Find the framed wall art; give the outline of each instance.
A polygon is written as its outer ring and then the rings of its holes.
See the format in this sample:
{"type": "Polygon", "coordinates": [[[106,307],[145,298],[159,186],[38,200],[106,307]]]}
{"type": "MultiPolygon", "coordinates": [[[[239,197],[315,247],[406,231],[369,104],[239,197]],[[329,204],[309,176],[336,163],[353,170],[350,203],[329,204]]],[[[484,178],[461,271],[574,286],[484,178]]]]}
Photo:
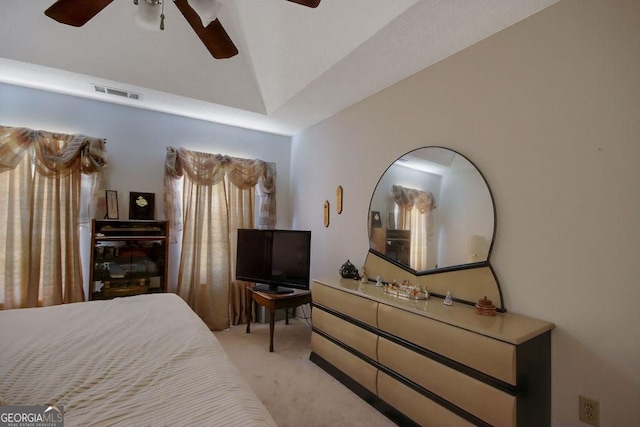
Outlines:
{"type": "Polygon", "coordinates": [[[381,228],[382,226],[382,219],[379,211],[371,211],[371,227],[374,228],[381,228]]]}
{"type": "Polygon", "coordinates": [[[146,220],[153,220],[155,215],[155,193],[134,192],[130,192],[129,213],[129,219],[146,220]]]}
{"type": "Polygon", "coordinates": [[[119,219],[118,198],[117,191],[111,190],[105,190],[106,206],[106,212],[105,219],[119,219]]]}

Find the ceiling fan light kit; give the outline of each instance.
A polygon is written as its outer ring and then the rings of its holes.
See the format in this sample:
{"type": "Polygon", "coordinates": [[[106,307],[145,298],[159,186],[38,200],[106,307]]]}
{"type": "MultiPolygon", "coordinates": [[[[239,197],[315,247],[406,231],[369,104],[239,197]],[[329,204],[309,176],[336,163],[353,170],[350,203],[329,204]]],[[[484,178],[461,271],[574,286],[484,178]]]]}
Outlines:
{"type": "MultiPolygon", "coordinates": [[[[192,28],[211,55],[217,59],[230,58],[238,54],[238,50],[217,17],[223,3],[222,0],[173,0],[174,4],[192,28]]],[[[61,23],[77,27],[83,26],[114,0],[58,0],[45,11],[45,15],[61,23]]],[[[133,0],[133,4],[138,6],[133,18],[137,25],[146,30],[164,30],[164,2],[169,0],[133,0]]],[[[311,8],[316,8],[322,0],[286,0],[290,2],[311,8]]]]}
{"type": "Polygon", "coordinates": [[[135,13],[134,11],[134,22],[141,28],[150,31],[156,31],[163,28],[162,22],[163,20],[162,5],[159,0],[137,0],[133,2],[138,5],[135,13]]]}
{"type": "Polygon", "coordinates": [[[222,6],[222,1],[218,0],[187,0],[190,7],[197,13],[200,18],[203,27],[206,27],[217,18],[217,16],[222,6]]]}

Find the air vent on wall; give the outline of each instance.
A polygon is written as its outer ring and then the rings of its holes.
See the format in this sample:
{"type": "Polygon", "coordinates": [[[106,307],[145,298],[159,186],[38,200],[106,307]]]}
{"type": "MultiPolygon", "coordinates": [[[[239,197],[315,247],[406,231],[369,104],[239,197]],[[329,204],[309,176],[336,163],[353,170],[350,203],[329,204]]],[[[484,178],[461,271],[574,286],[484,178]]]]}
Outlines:
{"type": "Polygon", "coordinates": [[[93,86],[95,91],[98,92],[126,98],[130,99],[139,100],[142,98],[142,95],[124,90],[120,89],[112,88],[94,84],[93,86]]]}

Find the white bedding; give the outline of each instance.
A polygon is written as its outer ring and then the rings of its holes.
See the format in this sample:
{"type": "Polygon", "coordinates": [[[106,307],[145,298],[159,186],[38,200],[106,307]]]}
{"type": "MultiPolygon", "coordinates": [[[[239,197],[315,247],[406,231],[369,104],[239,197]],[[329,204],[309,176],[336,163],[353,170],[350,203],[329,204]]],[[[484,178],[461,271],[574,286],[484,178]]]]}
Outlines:
{"type": "Polygon", "coordinates": [[[143,426],[275,426],[273,419],[230,362],[216,338],[183,300],[174,294],[152,294],[102,301],[85,302],[51,307],[0,311],[0,393],[6,405],[63,405],[65,412],[65,426],[111,425],[143,426]]]}

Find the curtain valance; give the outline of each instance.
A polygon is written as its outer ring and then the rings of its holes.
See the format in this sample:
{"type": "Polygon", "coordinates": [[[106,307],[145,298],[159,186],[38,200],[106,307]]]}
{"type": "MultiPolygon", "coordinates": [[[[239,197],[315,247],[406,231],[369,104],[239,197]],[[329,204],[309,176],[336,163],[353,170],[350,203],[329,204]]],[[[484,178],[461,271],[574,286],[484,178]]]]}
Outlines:
{"type": "Polygon", "coordinates": [[[77,170],[78,162],[82,173],[91,174],[100,170],[106,165],[105,152],[105,143],[104,139],[89,137],[83,135],[55,133],[31,129],[0,126],[0,173],[15,168],[25,156],[28,150],[32,148],[35,154],[34,163],[37,171],[44,176],[65,176],[77,170]]]}
{"type": "Polygon", "coordinates": [[[165,216],[171,223],[171,231],[182,231],[182,209],[180,197],[179,181],[184,175],[198,185],[212,186],[221,182],[226,176],[229,181],[238,187],[244,189],[254,187],[258,190],[259,208],[259,216],[258,222],[261,227],[273,228],[276,222],[275,197],[276,164],[256,159],[243,159],[220,154],[215,154],[193,151],[183,148],[168,147],[165,165],[165,216]]]}
{"type": "Polygon", "coordinates": [[[398,185],[392,185],[392,193],[395,203],[402,208],[409,210],[415,206],[420,213],[430,212],[436,209],[436,203],[434,195],[430,192],[405,187],[398,185]]]}

